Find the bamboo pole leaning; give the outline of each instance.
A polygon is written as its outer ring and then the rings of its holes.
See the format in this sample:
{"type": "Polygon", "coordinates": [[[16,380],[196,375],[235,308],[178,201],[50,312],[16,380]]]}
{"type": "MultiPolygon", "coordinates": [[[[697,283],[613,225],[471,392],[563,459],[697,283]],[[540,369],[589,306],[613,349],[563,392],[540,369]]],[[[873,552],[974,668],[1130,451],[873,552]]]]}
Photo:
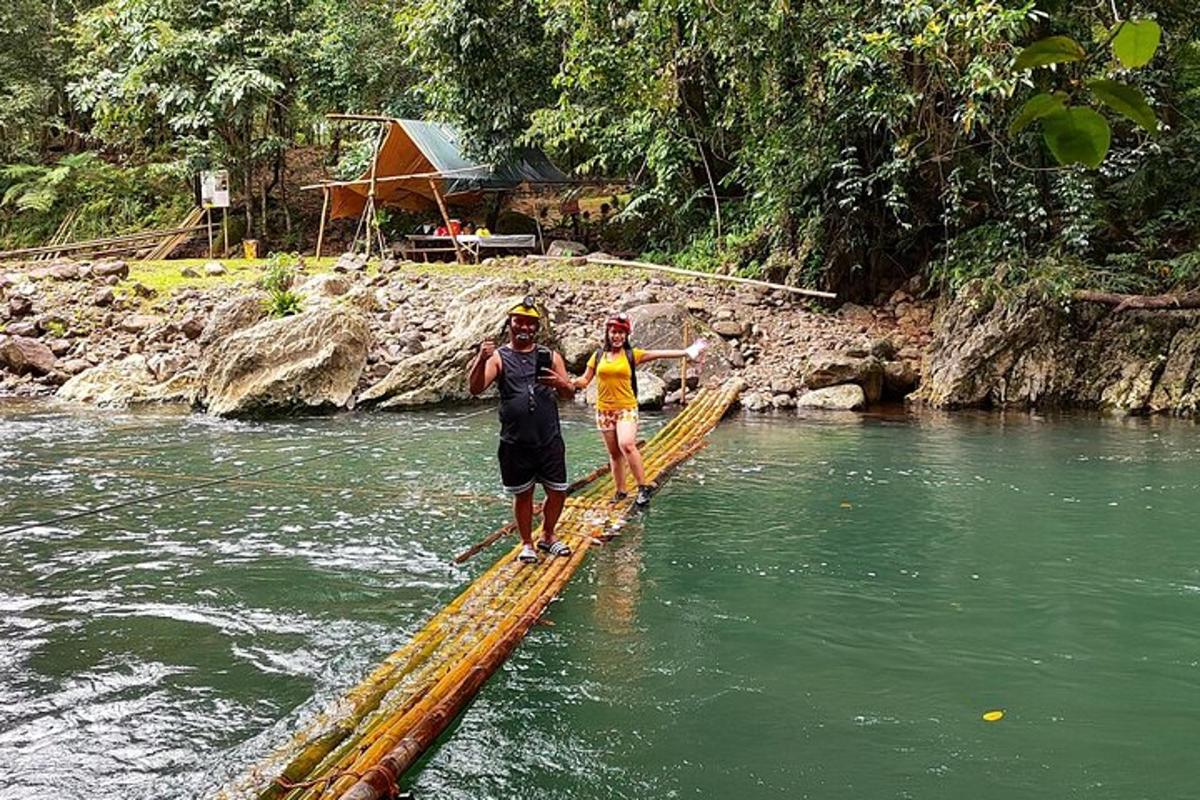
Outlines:
{"type": "MultiPolygon", "coordinates": [[[[632,500],[610,504],[614,484],[607,470],[599,469],[579,481],[578,491],[567,498],[557,533],[573,548],[570,558],[550,558],[533,567],[515,562],[519,544],[502,556],[362,682],[297,733],[291,740],[220,792],[220,799],[296,800],[371,799],[387,796],[395,789],[396,781],[445,729],[528,632],[582,562],[591,544],[600,540],[607,525],[631,512],[632,500]]],[[[737,396],[741,386],[733,382],[718,390],[706,389],[647,443],[643,451],[649,479],[661,477],[705,445],[707,435],[737,396]]]]}

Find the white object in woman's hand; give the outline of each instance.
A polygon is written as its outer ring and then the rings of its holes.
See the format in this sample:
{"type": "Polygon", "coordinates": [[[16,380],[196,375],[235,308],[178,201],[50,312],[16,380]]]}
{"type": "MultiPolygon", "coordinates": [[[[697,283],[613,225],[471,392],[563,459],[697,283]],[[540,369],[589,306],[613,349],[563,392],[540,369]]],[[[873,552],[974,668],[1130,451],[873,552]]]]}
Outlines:
{"type": "Polygon", "coordinates": [[[688,347],[685,350],[688,360],[696,360],[707,348],[708,344],[706,340],[702,338],[699,338],[688,347]]]}

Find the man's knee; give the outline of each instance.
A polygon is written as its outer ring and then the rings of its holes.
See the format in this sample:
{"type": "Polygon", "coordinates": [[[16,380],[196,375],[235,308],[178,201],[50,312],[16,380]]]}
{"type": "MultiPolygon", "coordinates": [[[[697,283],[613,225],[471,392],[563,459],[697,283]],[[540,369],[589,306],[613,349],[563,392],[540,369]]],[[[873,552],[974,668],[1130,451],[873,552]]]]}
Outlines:
{"type": "Polygon", "coordinates": [[[638,449],[636,441],[628,441],[620,443],[620,449],[626,456],[637,452],[638,449]]]}

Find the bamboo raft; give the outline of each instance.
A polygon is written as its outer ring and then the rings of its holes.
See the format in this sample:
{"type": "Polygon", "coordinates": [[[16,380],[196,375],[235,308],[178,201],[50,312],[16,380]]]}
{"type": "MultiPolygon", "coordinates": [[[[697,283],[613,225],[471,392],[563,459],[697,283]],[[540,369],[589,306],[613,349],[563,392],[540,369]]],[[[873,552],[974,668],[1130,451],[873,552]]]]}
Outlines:
{"type": "MultiPolygon", "coordinates": [[[[615,486],[607,471],[597,470],[584,479],[578,491],[567,498],[556,533],[572,547],[571,557],[546,557],[536,565],[523,565],[515,560],[520,544],[499,559],[367,677],[293,736],[291,740],[216,793],[216,800],[373,800],[393,796],[400,778],[450,724],[539,619],[582,562],[590,546],[605,540],[633,510],[631,498],[616,504],[610,502],[615,486]]],[[[739,380],[701,391],[686,408],[641,448],[648,480],[660,479],[707,444],[707,438],[743,388],[739,380]]]]}

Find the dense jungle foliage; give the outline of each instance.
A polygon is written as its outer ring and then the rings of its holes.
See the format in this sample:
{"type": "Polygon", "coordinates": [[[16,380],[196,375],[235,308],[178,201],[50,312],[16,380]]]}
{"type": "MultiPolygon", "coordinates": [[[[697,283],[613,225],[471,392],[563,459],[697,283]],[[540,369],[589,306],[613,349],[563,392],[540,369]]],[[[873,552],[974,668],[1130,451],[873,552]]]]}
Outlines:
{"type": "Polygon", "coordinates": [[[1037,279],[1050,286],[1155,291],[1200,284],[1200,12],[1193,1],[1090,3],[889,0],[885,2],[746,0],[736,3],[666,0],[10,0],[0,8],[0,164],[0,244],[40,240],[73,208],[83,207],[90,231],[165,220],[187,203],[184,177],[210,164],[231,168],[244,225],[273,244],[302,238],[284,178],[294,147],[316,142],[353,155],[369,132],[346,129],[343,143],[322,118],[326,112],[351,110],[443,119],[461,126],[476,152],[493,158],[522,143],[540,146],[576,175],[629,181],[631,198],[615,218],[621,248],[655,254],[685,266],[771,276],[864,298],[919,273],[946,287],[978,277],[1008,285],[1037,279]],[[1061,121],[1084,123],[1108,145],[1097,167],[1061,166],[1063,148],[1090,146],[1061,121]],[[1122,54],[1154,21],[1161,35],[1146,64],[1122,54]]]}

